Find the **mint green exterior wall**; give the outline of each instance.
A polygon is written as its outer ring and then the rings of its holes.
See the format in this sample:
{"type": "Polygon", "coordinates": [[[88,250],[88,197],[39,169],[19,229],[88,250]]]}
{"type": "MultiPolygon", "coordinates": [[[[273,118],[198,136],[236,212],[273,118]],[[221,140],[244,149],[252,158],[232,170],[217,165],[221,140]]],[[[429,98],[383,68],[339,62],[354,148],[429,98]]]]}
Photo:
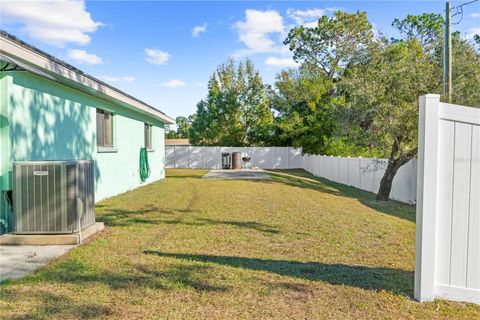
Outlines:
{"type": "MultiPolygon", "coordinates": [[[[8,88],[11,81],[11,77],[8,77],[0,73],[0,191],[5,189],[10,185],[8,172],[10,158],[9,157],[10,142],[8,114],[8,103],[9,99],[8,94],[8,88]]],[[[6,207],[2,195],[4,195],[0,192],[0,222],[5,228],[6,216],[6,207]]]]}
{"type": "MultiPolygon", "coordinates": [[[[153,124],[153,151],[148,153],[151,174],[146,183],[165,177],[164,166],[165,161],[164,148],[164,126],[162,122],[137,113],[93,96],[26,72],[2,72],[0,75],[1,109],[0,141],[1,145],[0,166],[1,171],[0,190],[11,189],[10,179],[13,162],[31,160],[59,160],[82,159],[95,160],[96,201],[133,189],[141,185],[138,168],[140,148],[144,145],[144,123],[153,124]],[[114,113],[114,142],[117,152],[107,153],[98,152],[96,144],[96,107],[114,113]]],[[[2,216],[6,215],[2,202],[2,216]]]]}

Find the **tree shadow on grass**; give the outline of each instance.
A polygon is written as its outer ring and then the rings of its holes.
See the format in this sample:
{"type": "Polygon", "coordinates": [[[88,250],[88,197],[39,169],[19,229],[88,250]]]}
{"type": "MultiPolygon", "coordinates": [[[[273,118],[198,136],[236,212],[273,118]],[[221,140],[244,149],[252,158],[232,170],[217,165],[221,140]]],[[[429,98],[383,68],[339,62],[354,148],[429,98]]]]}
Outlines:
{"type": "Polygon", "coordinates": [[[274,179],[270,181],[261,181],[265,183],[282,183],[291,186],[307,189],[315,190],[332,195],[354,198],[363,204],[373,209],[386,214],[410,221],[415,223],[415,207],[407,204],[392,200],[387,201],[389,202],[375,200],[375,194],[373,193],[320,178],[314,176],[302,169],[289,169],[287,170],[268,170],[267,173],[274,179]]]}
{"type": "Polygon", "coordinates": [[[6,301],[13,301],[20,299],[38,301],[38,303],[30,310],[19,314],[12,310],[13,312],[9,317],[9,319],[15,320],[32,319],[63,318],[94,319],[105,318],[112,314],[110,307],[96,303],[92,303],[78,302],[65,295],[56,294],[45,290],[32,290],[19,292],[9,289],[2,290],[2,298],[6,301]]]}
{"type": "Polygon", "coordinates": [[[102,206],[102,214],[98,216],[96,220],[100,222],[104,222],[106,226],[129,226],[135,224],[160,224],[162,220],[165,216],[191,212],[191,210],[185,209],[164,209],[154,206],[147,206],[141,209],[130,210],[114,207],[102,206]]]}
{"type": "Polygon", "coordinates": [[[226,291],[226,287],[213,285],[209,284],[207,275],[212,266],[175,264],[158,270],[149,265],[137,264],[136,265],[124,264],[115,266],[109,269],[105,268],[100,269],[78,260],[65,260],[50,268],[45,268],[24,280],[28,282],[46,282],[65,283],[84,285],[97,283],[106,285],[113,290],[143,288],[148,288],[158,290],[169,290],[176,287],[185,287],[203,291],[226,291]]]}
{"type": "Polygon", "coordinates": [[[183,214],[194,213],[191,209],[171,209],[167,210],[152,206],[148,206],[142,209],[136,210],[128,210],[117,208],[110,208],[105,206],[101,209],[105,212],[97,218],[98,221],[103,222],[108,226],[129,226],[137,224],[156,225],[178,225],[193,226],[224,225],[253,230],[264,233],[273,234],[277,234],[281,231],[274,226],[254,221],[219,220],[204,218],[189,219],[189,220],[183,218],[183,214]],[[181,216],[173,219],[167,219],[171,215],[181,216]]]}
{"type": "Polygon", "coordinates": [[[245,221],[223,220],[219,220],[203,218],[201,219],[197,219],[192,225],[227,225],[236,227],[244,229],[249,229],[265,233],[276,234],[280,233],[280,230],[274,226],[254,221],[245,221]]]}
{"type": "Polygon", "coordinates": [[[144,254],[157,256],[219,264],[225,266],[275,273],[280,275],[315,281],[323,281],[333,285],[345,285],[370,290],[385,290],[397,294],[411,297],[413,292],[413,272],[397,269],[382,267],[370,267],[353,265],[335,264],[327,264],[316,262],[303,262],[284,260],[261,259],[253,258],[230,256],[220,256],[174,253],[169,253],[152,250],[145,250],[144,254]]]}

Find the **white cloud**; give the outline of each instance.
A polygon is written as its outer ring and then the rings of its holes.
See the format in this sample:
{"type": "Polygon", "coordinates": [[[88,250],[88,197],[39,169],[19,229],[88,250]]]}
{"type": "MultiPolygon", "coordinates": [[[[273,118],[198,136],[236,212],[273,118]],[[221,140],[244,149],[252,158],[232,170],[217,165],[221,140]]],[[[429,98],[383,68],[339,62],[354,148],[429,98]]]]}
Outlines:
{"type": "Polygon", "coordinates": [[[64,46],[69,43],[81,45],[88,44],[91,40],[89,33],[95,32],[102,23],[93,20],[90,13],[86,9],[84,1],[80,0],[66,0],[64,1],[2,1],[1,7],[3,24],[11,24],[14,26],[20,26],[20,30],[27,34],[30,37],[49,44],[60,46],[64,46]]]}
{"type": "Polygon", "coordinates": [[[287,16],[291,18],[293,20],[299,25],[303,25],[306,27],[315,27],[319,18],[325,15],[327,10],[325,9],[315,9],[303,10],[287,9],[287,16]]]}
{"type": "Polygon", "coordinates": [[[186,85],[187,84],[183,81],[178,79],[171,79],[167,81],[162,83],[161,85],[165,87],[170,88],[182,87],[186,85]]]}
{"type": "Polygon", "coordinates": [[[478,13],[472,13],[471,16],[473,18],[480,18],[480,12],[476,12],[478,13]]]}
{"type": "Polygon", "coordinates": [[[303,26],[307,28],[314,28],[318,26],[318,20],[310,22],[307,22],[303,23],[303,26]]]}
{"type": "Polygon", "coordinates": [[[156,49],[150,49],[148,48],[144,50],[147,57],[146,56],[146,61],[151,63],[154,64],[164,64],[169,60],[171,55],[169,53],[156,49]]]}
{"type": "Polygon", "coordinates": [[[91,54],[83,50],[75,49],[71,49],[73,50],[68,50],[67,53],[68,57],[74,60],[79,63],[88,64],[99,64],[103,63],[102,59],[96,55],[95,54],[91,54]]]}
{"type": "Polygon", "coordinates": [[[477,28],[469,28],[467,31],[467,33],[465,37],[467,39],[473,39],[474,36],[478,34],[479,36],[480,34],[480,27],[475,27],[477,28]]]}
{"type": "Polygon", "coordinates": [[[109,82],[132,82],[136,80],[136,78],[131,76],[121,76],[117,77],[113,76],[109,76],[103,75],[105,76],[99,76],[98,78],[104,81],[109,82]]]}
{"type": "Polygon", "coordinates": [[[289,58],[284,58],[270,57],[266,59],[264,63],[267,65],[277,67],[281,67],[279,68],[286,67],[294,67],[298,65],[293,59],[289,58]]]}
{"type": "Polygon", "coordinates": [[[246,45],[247,49],[238,50],[235,55],[238,56],[257,53],[274,52],[281,50],[275,41],[271,39],[272,34],[282,35],[284,31],[283,17],[278,12],[273,10],[261,11],[250,9],[245,10],[245,21],[239,21],[235,23],[233,27],[237,30],[239,36],[239,40],[246,45]]]}
{"type": "Polygon", "coordinates": [[[207,28],[207,24],[205,22],[203,25],[199,26],[195,26],[192,30],[192,36],[198,38],[201,33],[206,32],[207,28]]]}

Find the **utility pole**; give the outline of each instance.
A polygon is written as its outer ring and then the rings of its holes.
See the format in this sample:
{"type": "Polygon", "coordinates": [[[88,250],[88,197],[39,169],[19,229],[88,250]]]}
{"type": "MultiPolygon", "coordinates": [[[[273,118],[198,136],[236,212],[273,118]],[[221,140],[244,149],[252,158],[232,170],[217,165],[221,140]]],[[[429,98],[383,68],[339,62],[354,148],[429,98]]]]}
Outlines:
{"type": "Polygon", "coordinates": [[[444,47],[444,94],[447,98],[447,102],[451,102],[452,90],[452,54],[451,31],[451,12],[450,3],[448,0],[446,3],[446,17],[444,47]]]}

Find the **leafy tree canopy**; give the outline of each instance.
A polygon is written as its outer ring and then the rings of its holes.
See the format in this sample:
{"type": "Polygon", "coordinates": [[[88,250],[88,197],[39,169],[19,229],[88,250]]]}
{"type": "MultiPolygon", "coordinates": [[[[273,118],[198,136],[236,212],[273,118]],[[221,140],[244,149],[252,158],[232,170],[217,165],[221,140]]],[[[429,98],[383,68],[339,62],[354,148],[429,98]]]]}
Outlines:
{"type": "Polygon", "coordinates": [[[417,40],[420,45],[426,50],[436,47],[443,36],[444,24],[444,18],[439,14],[429,13],[425,13],[420,15],[407,15],[407,17],[403,19],[395,19],[392,24],[400,33],[403,37],[403,39],[410,40],[417,40]]]}
{"type": "Polygon", "coordinates": [[[293,52],[295,61],[315,66],[324,72],[328,79],[333,79],[337,77],[341,77],[343,72],[352,59],[357,59],[367,53],[367,49],[373,39],[373,30],[365,12],[359,12],[351,14],[340,11],[336,11],[333,17],[322,16],[318,21],[317,27],[311,28],[303,26],[292,28],[283,44],[289,45],[289,49],[293,52]]]}
{"type": "Polygon", "coordinates": [[[171,139],[185,139],[189,138],[189,131],[191,126],[192,118],[191,116],[189,117],[180,116],[176,118],[176,122],[177,130],[171,130],[167,126],[166,131],[166,138],[171,139]]]}
{"type": "Polygon", "coordinates": [[[208,87],[208,96],[197,104],[197,112],[192,118],[192,125],[189,132],[191,142],[196,145],[248,146],[255,146],[266,145],[271,138],[273,127],[273,117],[269,107],[268,87],[263,83],[259,73],[250,60],[236,64],[232,59],[224,64],[220,65],[210,79],[208,87]]]}
{"type": "Polygon", "coordinates": [[[335,126],[335,122],[331,96],[329,94],[333,87],[331,82],[324,73],[317,72],[307,67],[303,67],[299,69],[293,69],[281,72],[277,77],[276,88],[276,94],[273,100],[272,106],[276,111],[277,116],[276,121],[277,137],[280,141],[284,141],[295,147],[303,148],[304,152],[311,153],[321,153],[325,151],[329,137],[333,134],[335,126]]]}

